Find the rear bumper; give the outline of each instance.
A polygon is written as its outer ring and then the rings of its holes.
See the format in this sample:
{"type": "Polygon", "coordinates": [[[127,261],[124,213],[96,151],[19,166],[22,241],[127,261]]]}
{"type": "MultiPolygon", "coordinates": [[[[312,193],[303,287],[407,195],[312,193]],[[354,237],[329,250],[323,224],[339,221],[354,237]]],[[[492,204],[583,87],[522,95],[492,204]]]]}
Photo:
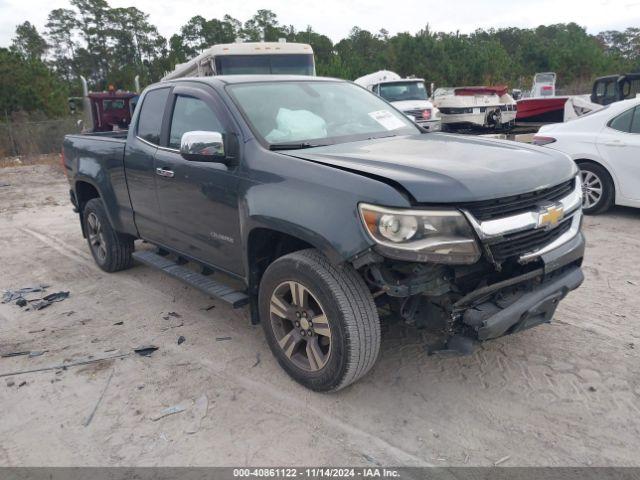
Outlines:
{"type": "Polygon", "coordinates": [[[572,240],[542,256],[543,267],[537,276],[528,275],[518,283],[511,283],[482,296],[482,300],[470,303],[461,315],[463,324],[471,328],[478,340],[486,340],[521,331],[541,324],[550,322],[560,301],[571,291],[579,287],[585,279],[580,267],[585,243],[582,233],[578,233],[572,240]]]}

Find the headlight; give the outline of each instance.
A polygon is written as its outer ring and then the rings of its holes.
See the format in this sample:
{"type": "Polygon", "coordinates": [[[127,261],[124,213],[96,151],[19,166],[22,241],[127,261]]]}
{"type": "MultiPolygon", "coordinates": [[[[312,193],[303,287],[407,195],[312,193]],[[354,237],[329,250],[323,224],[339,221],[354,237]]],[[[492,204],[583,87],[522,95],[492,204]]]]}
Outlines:
{"type": "Polygon", "coordinates": [[[457,264],[473,264],[480,258],[480,252],[472,228],[462,213],[454,209],[414,210],[394,209],[365,204],[360,204],[359,209],[362,220],[368,233],[377,244],[376,249],[382,254],[390,258],[411,261],[457,264]]]}

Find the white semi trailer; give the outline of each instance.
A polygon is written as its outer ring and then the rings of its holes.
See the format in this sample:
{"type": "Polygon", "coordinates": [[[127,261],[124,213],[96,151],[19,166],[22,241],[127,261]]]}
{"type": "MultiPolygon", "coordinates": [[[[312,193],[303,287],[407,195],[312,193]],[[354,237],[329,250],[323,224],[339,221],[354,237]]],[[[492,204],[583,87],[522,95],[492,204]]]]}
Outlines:
{"type": "Polygon", "coordinates": [[[163,77],[162,81],[185,77],[246,74],[266,74],[315,75],[315,65],[313,49],[309,44],[281,42],[254,42],[223,44],[215,45],[207,49],[190,61],[176,65],[175,69],[163,77]]]}

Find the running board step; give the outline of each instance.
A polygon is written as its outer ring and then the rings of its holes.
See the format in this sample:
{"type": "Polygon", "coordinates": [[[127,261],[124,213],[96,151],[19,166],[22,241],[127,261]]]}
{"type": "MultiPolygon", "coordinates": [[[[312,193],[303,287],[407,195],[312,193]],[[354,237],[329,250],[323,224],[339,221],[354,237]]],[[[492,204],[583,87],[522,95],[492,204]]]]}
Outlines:
{"type": "Polygon", "coordinates": [[[156,268],[166,273],[171,276],[180,280],[212,297],[223,301],[229,304],[234,308],[238,308],[247,304],[249,299],[245,293],[237,291],[221,283],[214,280],[209,277],[193,271],[169,259],[151,251],[139,251],[132,254],[134,259],[148,266],[156,268]]]}

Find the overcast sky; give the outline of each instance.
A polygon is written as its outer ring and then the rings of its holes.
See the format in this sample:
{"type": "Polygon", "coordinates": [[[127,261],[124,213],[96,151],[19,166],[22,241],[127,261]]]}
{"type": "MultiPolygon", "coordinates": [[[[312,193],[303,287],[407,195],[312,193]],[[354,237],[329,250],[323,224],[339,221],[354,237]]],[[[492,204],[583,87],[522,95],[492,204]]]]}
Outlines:
{"type": "MultiPolygon", "coordinates": [[[[640,27],[640,0],[394,0],[314,0],[272,0],[268,1],[250,0],[217,0],[213,1],[191,0],[109,0],[110,5],[116,7],[135,6],[150,15],[150,21],[157,26],[161,34],[168,38],[193,16],[199,14],[207,18],[221,18],[227,13],[242,21],[250,17],[257,9],[268,8],[277,14],[281,24],[293,25],[298,29],[305,29],[307,25],[337,41],[345,37],[354,25],[375,32],[384,27],[392,34],[402,31],[415,32],[428,23],[433,30],[470,32],[478,28],[503,27],[509,26],[526,27],[573,21],[587,28],[591,34],[610,29],[624,29],[630,26],[640,27]]],[[[68,0],[0,0],[0,46],[9,46],[17,24],[29,19],[41,31],[49,11],[55,8],[70,6],[68,0]]]]}

